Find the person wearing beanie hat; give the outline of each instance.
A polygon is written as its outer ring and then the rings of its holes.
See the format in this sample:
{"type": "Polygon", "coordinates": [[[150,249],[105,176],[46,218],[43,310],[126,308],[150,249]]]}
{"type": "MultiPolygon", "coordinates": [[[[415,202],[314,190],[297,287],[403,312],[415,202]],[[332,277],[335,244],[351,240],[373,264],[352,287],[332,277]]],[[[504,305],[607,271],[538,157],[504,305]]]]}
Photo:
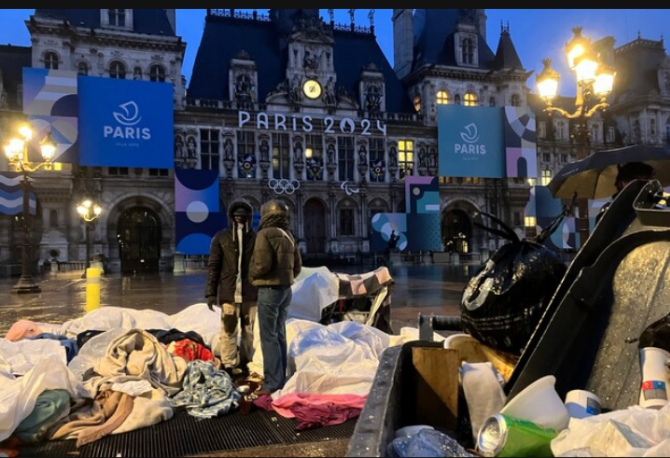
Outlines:
{"type": "Polygon", "coordinates": [[[249,277],[253,285],[258,288],[258,322],[263,360],[264,384],[262,392],[270,394],[282,389],[286,383],[287,361],[286,321],[292,298],[292,285],[302,269],[302,262],[300,250],[289,228],[289,209],[286,203],[279,200],[272,200],[261,206],[261,220],[249,269],[249,277]]]}
{"type": "Polygon", "coordinates": [[[208,262],[208,276],[205,295],[209,309],[214,311],[214,305],[221,306],[221,315],[222,327],[218,347],[214,353],[219,355],[224,368],[232,376],[241,375],[245,372],[253,357],[253,332],[255,323],[257,292],[248,279],[249,264],[253,251],[256,234],[252,228],[253,209],[249,203],[238,199],[228,207],[228,227],[215,235],[212,240],[208,262]],[[241,331],[240,341],[238,349],[238,324],[241,331]]]}

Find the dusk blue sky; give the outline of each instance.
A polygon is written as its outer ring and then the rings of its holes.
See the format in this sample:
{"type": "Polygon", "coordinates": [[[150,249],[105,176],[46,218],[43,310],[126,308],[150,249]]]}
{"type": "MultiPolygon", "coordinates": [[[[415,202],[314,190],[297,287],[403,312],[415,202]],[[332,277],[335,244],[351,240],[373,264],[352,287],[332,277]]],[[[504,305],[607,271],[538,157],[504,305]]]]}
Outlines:
{"type": "MultiPolygon", "coordinates": [[[[539,72],[543,68],[542,59],[548,57],[553,60],[552,66],[561,73],[560,95],[570,96],[575,94],[574,76],[567,70],[564,46],[573,36],[571,29],[575,26],[583,26],[583,34],[595,40],[611,35],[616,39],[615,47],[621,46],[637,38],[639,32],[644,39],[659,40],[670,30],[670,9],[487,9],[487,42],[494,52],[497,48],[502,24],[509,27],[512,38],[525,69],[539,72]]],[[[191,70],[204,28],[205,9],[177,9],[177,32],[187,44],[183,73],[190,80],[191,70]]],[[[0,44],[9,44],[21,46],[30,46],[29,34],[25,22],[35,9],[0,9],[0,44]]],[[[392,9],[375,9],[375,22],[377,39],[389,62],[393,65],[392,9]]],[[[355,20],[357,25],[369,26],[368,9],[356,9],[355,20]]],[[[335,9],[336,23],[349,24],[350,20],[347,9],[335,9]]],[[[527,81],[531,91],[536,92],[534,75],[527,81]]],[[[328,21],[327,9],[321,9],[321,16],[328,21]]],[[[258,9],[260,13],[267,14],[267,9],[258,9]]]]}

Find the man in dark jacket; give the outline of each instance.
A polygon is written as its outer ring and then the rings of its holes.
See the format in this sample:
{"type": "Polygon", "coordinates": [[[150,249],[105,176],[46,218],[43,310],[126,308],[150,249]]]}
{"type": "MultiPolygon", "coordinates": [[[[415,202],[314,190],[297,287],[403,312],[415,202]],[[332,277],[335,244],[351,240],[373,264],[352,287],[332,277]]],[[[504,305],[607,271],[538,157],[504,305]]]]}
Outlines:
{"type": "Polygon", "coordinates": [[[302,268],[302,261],[299,248],[293,237],[289,232],[289,210],[286,204],[278,200],[272,200],[261,206],[261,220],[249,269],[249,277],[253,285],[258,288],[258,315],[265,383],[262,391],[272,393],[283,388],[286,381],[287,359],[286,322],[288,311],[292,298],[291,287],[302,268]]]}
{"type": "Polygon", "coordinates": [[[253,208],[246,202],[239,200],[230,205],[228,211],[228,227],[215,235],[211,243],[208,265],[208,277],[206,289],[207,304],[212,311],[214,305],[222,305],[222,329],[219,346],[219,352],[223,366],[232,376],[235,369],[245,370],[253,355],[253,330],[256,313],[257,290],[248,281],[248,272],[256,235],[251,226],[253,213],[253,208]],[[239,355],[237,341],[237,328],[241,319],[241,335],[239,355]]]}

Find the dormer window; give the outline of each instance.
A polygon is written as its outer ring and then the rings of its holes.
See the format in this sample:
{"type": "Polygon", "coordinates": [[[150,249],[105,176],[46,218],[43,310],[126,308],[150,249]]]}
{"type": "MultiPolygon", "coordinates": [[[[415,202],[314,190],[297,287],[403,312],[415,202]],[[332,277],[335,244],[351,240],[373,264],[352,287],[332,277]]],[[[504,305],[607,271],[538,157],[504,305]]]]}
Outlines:
{"type": "Polygon", "coordinates": [[[126,27],[126,16],[125,9],[108,9],[109,25],[117,27],[126,27]]]}
{"type": "Polygon", "coordinates": [[[475,47],[473,38],[464,38],[462,41],[462,60],[463,64],[469,65],[473,65],[475,63],[474,56],[475,47]]]}
{"type": "Polygon", "coordinates": [[[132,22],[132,9],[101,9],[101,26],[106,27],[119,28],[128,30],[132,30],[133,25],[132,22]]]}

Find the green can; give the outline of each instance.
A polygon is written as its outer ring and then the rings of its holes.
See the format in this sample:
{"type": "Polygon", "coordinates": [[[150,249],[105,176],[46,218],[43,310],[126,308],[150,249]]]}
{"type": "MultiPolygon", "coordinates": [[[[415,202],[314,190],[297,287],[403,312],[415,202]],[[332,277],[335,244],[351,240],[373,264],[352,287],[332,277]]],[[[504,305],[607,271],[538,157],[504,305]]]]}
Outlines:
{"type": "Polygon", "coordinates": [[[486,457],[553,457],[550,445],[551,441],[558,436],[558,431],[551,429],[545,429],[529,421],[512,418],[501,414],[497,414],[487,419],[482,426],[479,433],[477,444],[479,453],[486,457]]]}

